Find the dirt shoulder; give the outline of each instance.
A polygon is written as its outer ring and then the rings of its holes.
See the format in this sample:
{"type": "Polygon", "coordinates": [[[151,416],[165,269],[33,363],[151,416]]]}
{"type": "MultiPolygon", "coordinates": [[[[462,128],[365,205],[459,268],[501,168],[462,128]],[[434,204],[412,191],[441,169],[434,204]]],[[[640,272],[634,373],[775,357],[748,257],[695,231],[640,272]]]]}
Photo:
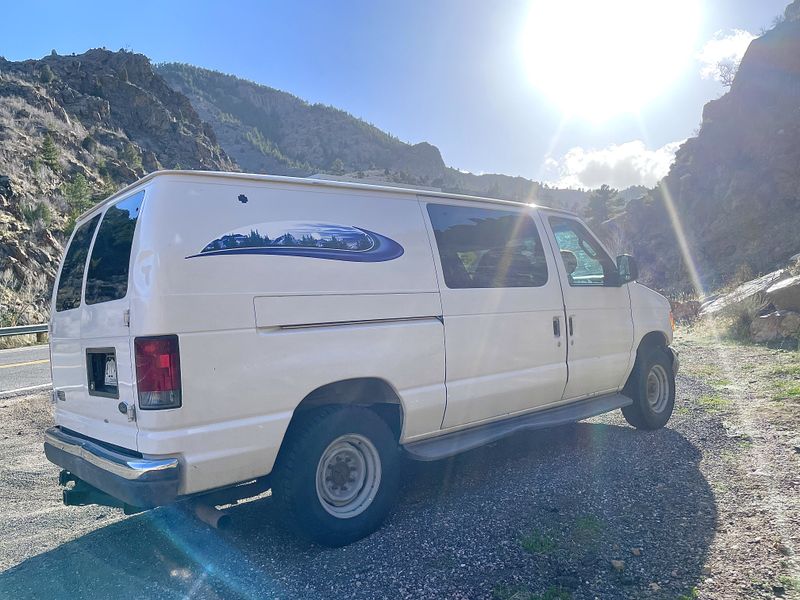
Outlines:
{"type": "Polygon", "coordinates": [[[307,545],[285,532],[268,496],[233,508],[233,528],[222,532],[208,528],[177,509],[160,509],[127,518],[114,508],[61,506],[55,468],[44,460],[40,439],[53,418],[45,395],[0,399],[0,597],[29,598],[176,598],[486,598],[523,600],[617,598],[800,598],[800,426],[800,353],[728,344],[694,332],[680,332],[675,342],[682,356],[675,415],[666,429],[644,433],[627,426],[618,412],[567,427],[519,435],[446,461],[406,464],[400,501],[383,528],[365,540],[336,551],[307,545]]]}
{"type": "Polygon", "coordinates": [[[701,471],[713,490],[717,511],[717,525],[704,570],[708,576],[698,587],[702,598],[800,597],[800,469],[800,352],[722,341],[707,332],[692,329],[678,332],[675,344],[682,356],[682,379],[687,385],[680,386],[676,411],[678,419],[710,423],[712,435],[704,438],[687,429],[687,434],[702,450],[701,471]]]}

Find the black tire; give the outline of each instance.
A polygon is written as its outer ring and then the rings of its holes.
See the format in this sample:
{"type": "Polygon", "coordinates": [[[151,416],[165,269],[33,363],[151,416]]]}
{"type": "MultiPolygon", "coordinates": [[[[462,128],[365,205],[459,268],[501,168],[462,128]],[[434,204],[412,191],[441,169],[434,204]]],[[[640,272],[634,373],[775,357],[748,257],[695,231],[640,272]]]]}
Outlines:
{"type": "MultiPolygon", "coordinates": [[[[374,412],[361,407],[333,406],[314,410],[293,425],[288,433],[273,472],[273,495],[289,526],[305,537],[325,546],[337,547],[351,543],[368,535],[379,527],[387,515],[396,497],[398,485],[399,451],[397,439],[387,424],[374,412]],[[379,469],[372,467],[372,472],[379,472],[379,483],[370,482],[370,478],[365,475],[365,481],[353,503],[359,513],[352,516],[337,516],[328,511],[343,509],[323,499],[328,482],[336,490],[336,483],[326,476],[317,481],[319,467],[323,473],[334,471],[322,469],[323,457],[331,457],[328,463],[332,469],[338,468],[341,456],[335,454],[335,448],[344,453],[345,462],[363,450],[370,460],[363,461],[365,473],[369,471],[368,465],[373,465],[376,454],[379,460],[379,469]],[[354,502],[363,494],[363,499],[360,504],[354,502]]],[[[342,480],[338,489],[345,490],[350,481],[342,480]]],[[[349,479],[351,469],[342,476],[349,479]]],[[[359,487],[357,482],[347,494],[359,487]]]]}
{"type": "Polygon", "coordinates": [[[645,430],[654,430],[665,426],[669,420],[673,411],[675,398],[675,379],[673,369],[672,358],[666,348],[660,347],[651,347],[640,352],[633,372],[630,379],[623,392],[633,399],[633,403],[626,407],[622,408],[623,415],[628,423],[635,428],[645,430]],[[663,395],[659,392],[653,392],[655,386],[662,386],[663,395]],[[648,381],[651,389],[650,400],[648,396],[648,381]],[[653,377],[659,382],[654,382],[653,377]]]}

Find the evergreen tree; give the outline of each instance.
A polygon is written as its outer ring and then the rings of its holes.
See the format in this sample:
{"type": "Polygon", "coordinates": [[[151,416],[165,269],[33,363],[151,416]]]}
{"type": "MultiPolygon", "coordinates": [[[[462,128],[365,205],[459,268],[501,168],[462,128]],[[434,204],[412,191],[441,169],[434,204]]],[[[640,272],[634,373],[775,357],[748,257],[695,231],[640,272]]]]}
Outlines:
{"type": "Polygon", "coordinates": [[[605,184],[598,189],[593,191],[590,196],[587,207],[587,217],[591,225],[599,225],[609,218],[614,207],[618,191],[605,184]]]}
{"type": "Polygon", "coordinates": [[[49,65],[45,64],[42,68],[40,72],[39,77],[41,83],[46,84],[50,83],[55,77],[53,71],[49,65]]]}
{"type": "Polygon", "coordinates": [[[82,174],[78,173],[70,182],[64,185],[64,195],[70,208],[72,213],[77,216],[92,206],[91,193],[91,189],[86,179],[82,174]]]}
{"type": "Polygon", "coordinates": [[[58,161],[59,157],[59,151],[49,133],[45,135],[40,152],[41,162],[55,172],[58,172],[60,168],[58,161]]]}

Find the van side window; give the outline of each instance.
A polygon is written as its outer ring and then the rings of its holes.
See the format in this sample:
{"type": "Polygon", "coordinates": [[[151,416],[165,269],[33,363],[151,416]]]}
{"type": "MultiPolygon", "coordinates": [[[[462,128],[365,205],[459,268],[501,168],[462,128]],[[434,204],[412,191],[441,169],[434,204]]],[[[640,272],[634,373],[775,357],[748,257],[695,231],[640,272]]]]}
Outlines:
{"type": "Polygon", "coordinates": [[[144,190],[109,207],[104,216],[93,247],[88,269],[85,299],[87,304],[94,304],[124,298],[127,292],[130,257],[134,233],[144,193],[144,190]]]}
{"type": "Polygon", "coordinates": [[[66,253],[57,289],[56,302],[56,312],[77,308],[80,304],[84,270],[91,240],[101,215],[97,215],[89,221],[83,224],[76,230],[71,243],[66,253]]]}
{"type": "Polygon", "coordinates": [[[544,251],[536,225],[531,215],[521,212],[435,204],[428,204],[427,208],[434,230],[446,286],[452,289],[485,288],[537,287],[545,285],[548,275],[544,251]]]}
{"type": "Polygon", "coordinates": [[[598,286],[611,285],[617,272],[614,262],[603,249],[591,233],[578,221],[568,218],[550,217],[549,222],[553,231],[568,277],[570,286],[598,286]]]}

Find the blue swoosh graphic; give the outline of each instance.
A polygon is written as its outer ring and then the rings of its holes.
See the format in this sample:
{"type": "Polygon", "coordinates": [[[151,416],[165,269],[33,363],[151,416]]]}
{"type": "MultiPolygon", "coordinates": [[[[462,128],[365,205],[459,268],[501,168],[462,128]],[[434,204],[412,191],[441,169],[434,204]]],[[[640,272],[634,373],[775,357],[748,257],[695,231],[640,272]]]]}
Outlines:
{"type": "Polygon", "coordinates": [[[366,235],[372,243],[370,248],[362,250],[339,248],[331,248],[308,246],[247,246],[217,249],[207,249],[197,254],[185,257],[188,259],[205,256],[238,255],[242,254],[259,255],[278,255],[304,257],[353,262],[383,262],[398,258],[404,254],[404,249],[399,243],[388,237],[362,228],[354,227],[352,228],[366,235]]]}

